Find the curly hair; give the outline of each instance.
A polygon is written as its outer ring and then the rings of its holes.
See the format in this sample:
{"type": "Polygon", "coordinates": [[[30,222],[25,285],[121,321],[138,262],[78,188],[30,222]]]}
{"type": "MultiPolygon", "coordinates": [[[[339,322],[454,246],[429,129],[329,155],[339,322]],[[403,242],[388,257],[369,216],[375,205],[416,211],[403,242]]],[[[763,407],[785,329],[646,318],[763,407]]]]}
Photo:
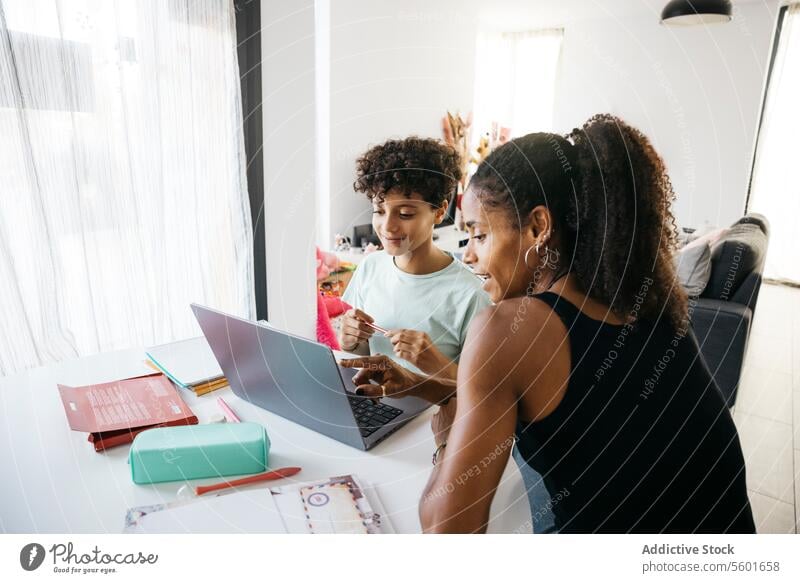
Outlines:
{"type": "Polygon", "coordinates": [[[632,318],[643,317],[654,320],[664,317],[678,330],[687,327],[687,297],[676,276],[672,255],[677,246],[677,227],[670,208],[675,195],[663,161],[644,134],[613,115],[597,114],[565,136],[543,133],[530,134],[514,140],[492,152],[476,171],[469,186],[483,203],[506,210],[509,217],[518,228],[536,206],[547,205],[559,233],[562,256],[571,257],[569,268],[588,295],[608,305],[617,314],[632,318]]]}
{"type": "Polygon", "coordinates": [[[413,136],[400,140],[391,140],[371,148],[356,160],[356,179],[353,185],[355,191],[365,193],[370,200],[382,200],[390,190],[398,190],[406,196],[417,193],[427,202],[439,206],[452,196],[461,177],[460,157],[454,148],[434,139],[413,136]]]}

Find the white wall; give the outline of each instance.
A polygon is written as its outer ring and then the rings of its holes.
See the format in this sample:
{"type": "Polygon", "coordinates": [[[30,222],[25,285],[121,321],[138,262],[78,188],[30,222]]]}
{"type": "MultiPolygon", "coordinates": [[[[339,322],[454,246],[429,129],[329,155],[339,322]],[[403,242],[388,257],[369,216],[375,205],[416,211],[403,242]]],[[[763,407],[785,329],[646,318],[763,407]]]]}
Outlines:
{"type": "Polygon", "coordinates": [[[556,90],[555,131],[567,131],[596,112],[611,111],[647,132],[667,162],[678,198],[675,211],[681,225],[727,224],[743,212],[764,77],[779,0],[734,1],[736,19],[728,24],[682,29],[660,26],[657,18],[666,0],[495,0],[487,2],[449,0],[396,2],[389,0],[337,0],[331,3],[330,124],[330,232],[351,234],[353,224],[370,222],[369,205],[352,190],[355,157],[372,144],[413,133],[441,138],[440,119],[446,110],[470,111],[473,91],[475,36],[479,28],[517,30],[561,26],[565,28],[560,79],[556,90]]]}
{"type": "Polygon", "coordinates": [[[316,307],[316,292],[314,244],[316,215],[315,184],[315,138],[314,0],[272,0],[262,5],[262,65],[265,195],[265,206],[262,218],[265,222],[268,301],[268,319],[276,326],[306,337],[315,337],[316,307]]]}
{"type": "Polygon", "coordinates": [[[393,1],[389,0],[336,0],[329,3],[329,75],[315,79],[315,29],[313,0],[274,0],[262,13],[265,210],[269,315],[275,324],[305,336],[314,335],[314,245],[317,234],[317,197],[330,190],[328,232],[351,234],[353,225],[370,222],[370,209],[364,197],[352,191],[355,158],[372,144],[411,134],[441,137],[440,119],[448,109],[468,112],[472,105],[476,35],[479,29],[522,30],[563,25],[565,32],[555,111],[555,131],[567,131],[595,112],[612,111],[648,133],[667,163],[678,198],[675,210],[680,225],[728,224],[743,212],[762,91],[779,0],[735,1],[735,21],[714,27],[670,28],[657,24],[662,0],[492,0],[393,1]],[[330,172],[316,185],[317,151],[323,152],[330,172]],[[327,107],[317,108],[317,95],[322,95],[327,107]],[[319,111],[330,119],[315,119],[319,111]]]}
{"type": "Polygon", "coordinates": [[[473,2],[448,0],[434,2],[414,0],[399,2],[391,0],[335,0],[331,5],[330,129],[330,160],[331,232],[352,235],[352,226],[371,222],[371,211],[365,196],[352,191],[355,159],[369,147],[392,137],[404,137],[411,134],[441,138],[441,120],[447,110],[467,112],[471,110],[473,86],[476,31],[476,14],[473,2]]]}
{"type": "Polygon", "coordinates": [[[677,197],[674,210],[680,225],[702,226],[705,222],[724,225],[732,222],[743,213],[752,159],[754,140],[778,2],[767,1],[756,3],[736,3],[734,22],[707,27],[676,28],[661,26],[652,14],[635,14],[623,17],[620,11],[591,19],[574,21],[565,27],[560,81],[557,90],[556,131],[566,132],[595,112],[606,111],[617,114],[646,133],[666,161],[677,197]]]}

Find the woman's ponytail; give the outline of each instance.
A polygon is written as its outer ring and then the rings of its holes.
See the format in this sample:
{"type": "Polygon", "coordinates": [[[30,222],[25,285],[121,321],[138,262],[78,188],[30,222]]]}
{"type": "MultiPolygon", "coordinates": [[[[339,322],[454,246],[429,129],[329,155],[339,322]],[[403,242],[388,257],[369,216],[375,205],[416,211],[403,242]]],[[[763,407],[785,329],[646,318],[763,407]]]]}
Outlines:
{"type": "Polygon", "coordinates": [[[609,305],[615,313],[633,319],[644,317],[651,319],[667,318],[677,329],[686,327],[687,301],[686,294],[677,282],[672,256],[677,244],[677,229],[670,207],[675,195],[663,162],[646,137],[638,130],[612,115],[600,114],[592,117],[580,128],[575,129],[566,137],[574,146],[571,153],[576,169],[575,195],[564,217],[568,230],[573,232],[573,271],[589,295],[609,305]]]}

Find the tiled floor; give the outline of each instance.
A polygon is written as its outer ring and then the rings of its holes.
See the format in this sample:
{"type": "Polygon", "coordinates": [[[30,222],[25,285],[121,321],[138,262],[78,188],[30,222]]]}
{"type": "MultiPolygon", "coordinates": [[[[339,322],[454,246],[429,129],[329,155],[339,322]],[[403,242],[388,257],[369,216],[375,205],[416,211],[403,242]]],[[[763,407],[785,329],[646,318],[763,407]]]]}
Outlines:
{"type": "Polygon", "coordinates": [[[766,284],[761,289],[737,401],[733,411],[746,459],[748,488],[759,533],[794,533],[800,531],[800,289],[766,284]]]}

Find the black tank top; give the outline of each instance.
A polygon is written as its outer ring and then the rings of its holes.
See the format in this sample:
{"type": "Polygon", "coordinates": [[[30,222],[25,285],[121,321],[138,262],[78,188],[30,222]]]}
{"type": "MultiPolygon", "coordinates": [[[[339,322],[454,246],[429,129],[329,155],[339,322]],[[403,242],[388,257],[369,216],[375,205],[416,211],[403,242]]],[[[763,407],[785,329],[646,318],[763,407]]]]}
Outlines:
{"type": "Polygon", "coordinates": [[[556,524],[560,532],[588,532],[755,533],[755,529],[745,483],[745,465],[736,429],[728,409],[700,354],[693,333],[679,334],[670,324],[653,324],[641,319],[635,324],[614,326],[590,318],[557,294],[547,293],[535,296],[552,307],[568,331],[571,354],[571,373],[563,399],[553,412],[538,422],[519,421],[516,430],[520,455],[543,477],[549,491],[556,524]]]}

